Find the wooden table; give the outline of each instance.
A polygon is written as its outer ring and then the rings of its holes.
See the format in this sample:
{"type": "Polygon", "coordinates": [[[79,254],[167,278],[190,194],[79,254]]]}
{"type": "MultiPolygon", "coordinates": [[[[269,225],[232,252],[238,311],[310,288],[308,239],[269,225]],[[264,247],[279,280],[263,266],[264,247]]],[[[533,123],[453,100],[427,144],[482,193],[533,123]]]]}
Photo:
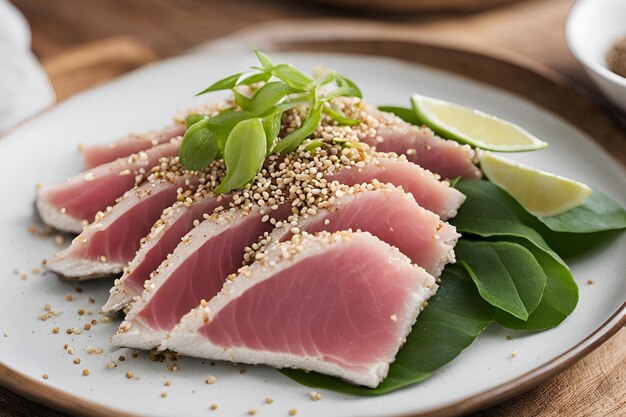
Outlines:
{"type": "MultiPolygon", "coordinates": [[[[563,36],[563,24],[572,0],[542,0],[515,2],[490,10],[479,12],[460,11],[447,13],[435,12],[416,14],[384,14],[369,15],[365,12],[354,13],[303,2],[284,1],[136,0],[65,0],[61,2],[44,2],[36,0],[13,0],[30,21],[33,33],[33,50],[42,59],[61,99],[92,84],[96,80],[104,80],[152,60],[177,54],[201,43],[247,29],[254,40],[254,25],[264,24],[264,34],[285,27],[284,19],[307,19],[310,28],[311,19],[340,18],[349,23],[368,23],[373,31],[383,22],[391,21],[409,38],[446,40],[490,53],[522,57],[543,68],[548,68],[561,76],[565,82],[599,100],[589,81],[567,50],[563,36]],[[68,75],[78,64],[84,66],[93,65],[88,78],[68,75]],[[106,58],[114,63],[103,69],[97,64],[106,58]],[[98,46],[96,55],[84,51],[93,50],[94,41],[98,46]]],[[[528,392],[491,409],[480,412],[477,416],[519,416],[538,415],[555,416],[624,415],[626,405],[626,329],[622,329],[606,343],[574,366],[528,392]]],[[[58,417],[64,414],[28,401],[0,387],[0,417],[37,416],[58,417]]]]}

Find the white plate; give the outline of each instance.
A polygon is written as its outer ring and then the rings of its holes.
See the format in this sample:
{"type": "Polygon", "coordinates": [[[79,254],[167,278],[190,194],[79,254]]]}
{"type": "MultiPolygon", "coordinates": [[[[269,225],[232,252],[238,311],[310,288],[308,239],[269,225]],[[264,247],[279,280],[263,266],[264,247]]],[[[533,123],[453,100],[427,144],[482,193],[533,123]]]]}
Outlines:
{"type": "MultiPolygon", "coordinates": [[[[621,275],[626,268],[626,237],[624,233],[610,245],[570,263],[580,288],[580,303],[570,318],[558,328],[541,333],[514,336],[512,341],[505,337],[514,333],[492,325],[473,345],[423,383],[382,397],[364,398],[322,391],[323,400],[315,402],[308,398],[310,391],[269,368],[248,366],[244,375],[239,372],[241,367],[228,364],[212,365],[196,359],[179,359],[179,372],[165,372],[166,364],[149,361],[144,354],[133,360],[130,351],[114,349],[107,341],[115,330],[115,324],[99,324],[79,335],[66,335],[65,330],[97,317],[97,308],[105,301],[110,281],[82,283],[83,292],[77,295],[72,284],[60,282],[54,275],[33,275],[30,271],[58,249],[51,239],[31,237],[26,229],[34,221],[33,204],[36,183],[54,184],[81,170],[81,161],[76,149],[79,142],[109,141],[130,131],[139,131],[167,124],[174,112],[205,101],[208,97],[192,98],[193,94],[214,80],[254,64],[253,54],[221,55],[204,54],[185,56],[142,69],[106,85],[75,96],[9,134],[0,143],[0,175],[4,202],[0,207],[0,269],[3,283],[0,298],[0,361],[8,368],[75,397],[102,406],[142,416],[171,416],[244,415],[252,408],[260,415],[287,415],[289,409],[298,409],[298,416],[392,416],[419,413],[448,406],[486,392],[497,393],[496,387],[516,380],[560,357],[593,333],[615,313],[625,301],[626,282],[621,275]],[[38,319],[46,303],[63,314],[44,322],[38,319]],[[122,353],[128,358],[115,369],[106,369],[106,360],[115,359],[122,353]],[[87,346],[105,348],[102,355],[85,354],[87,346]],[[21,280],[13,271],[17,268],[30,272],[28,280],[21,280]],[[66,342],[77,351],[73,357],[67,354],[63,347],[66,342]],[[213,386],[203,383],[210,373],[218,378],[213,386]],[[79,307],[95,313],[91,316],[77,316],[79,307]],[[127,379],[124,374],[130,370],[141,380],[127,379]],[[64,301],[64,294],[74,292],[74,302],[64,301]],[[50,333],[55,324],[62,330],[58,335],[50,333]],[[166,377],[173,382],[170,388],[162,386],[166,377]],[[220,406],[215,412],[208,410],[212,402],[220,406]],[[85,367],[91,370],[89,377],[80,373],[85,367]],[[263,403],[267,396],[274,398],[273,404],[263,403]],[[82,361],[79,366],[71,363],[77,356],[82,361]],[[95,297],[96,304],[87,304],[88,297],[95,297]],[[592,277],[595,285],[585,284],[592,277]],[[166,390],[168,398],[159,397],[166,390]]],[[[518,123],[552,144],[549,149],[538,152],[513,155],[518,159],[589,184],[608,193],[626,206],[626,175],[620,166],[579,130],[523,99],[476,82],[431,69],[382,58],[324,54],[274,54],[275,61],[292,63],[306,70],[323,63],[348,75],[362,87],[367,100],[374,103],[407,105],[411,93],[418,92],[475,107],[518,123]]],[[[54,402],[68,401],[62,395],[54,402]]]]}

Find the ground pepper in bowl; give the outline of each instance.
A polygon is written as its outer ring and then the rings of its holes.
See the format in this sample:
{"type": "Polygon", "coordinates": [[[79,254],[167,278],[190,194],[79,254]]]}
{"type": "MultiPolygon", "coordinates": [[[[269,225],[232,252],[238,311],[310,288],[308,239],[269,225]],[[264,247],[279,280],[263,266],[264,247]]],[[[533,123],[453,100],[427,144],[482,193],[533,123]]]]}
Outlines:
{"type": "Polygon", "coordinates": [[[606,58],[607,62],[608,68],[615,73],[622,76],[622,77],[626,77],[626,36],[620,40],[616,41],[611,49],[608,53],[606,58]]]}

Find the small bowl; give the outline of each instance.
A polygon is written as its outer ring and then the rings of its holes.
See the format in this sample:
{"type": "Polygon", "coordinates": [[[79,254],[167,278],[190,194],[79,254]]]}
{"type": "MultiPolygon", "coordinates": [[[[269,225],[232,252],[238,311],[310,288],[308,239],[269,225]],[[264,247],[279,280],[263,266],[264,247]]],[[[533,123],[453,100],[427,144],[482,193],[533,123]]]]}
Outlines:
{"type": "Polygon", "coordinates": [[[568,15],[565,27],[565,36],[570,51],[581,64],[593,82],[604,94],[608,99],[626,113],[626,78],[615,73],[607,68],[606,56],[615,42],[626,37],[626,0],[578,0],[573,6],[568,15]]]}

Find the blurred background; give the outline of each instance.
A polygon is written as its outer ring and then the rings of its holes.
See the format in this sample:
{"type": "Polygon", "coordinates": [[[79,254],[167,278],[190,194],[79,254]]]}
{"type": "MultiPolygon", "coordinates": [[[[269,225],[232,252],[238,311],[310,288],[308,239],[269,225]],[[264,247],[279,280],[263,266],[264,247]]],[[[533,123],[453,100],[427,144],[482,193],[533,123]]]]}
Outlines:
{"type": "MultiPolygon", "coordinates": [[[[468,51],[520,66],[533,73],[562,83],[564,89],[574,89],[598,104],[616,120],[622,120],[624,114],[605,100],[566,44],[565,22],[575,0],[195,0],[0,0],[0,133],[84,89],[104,82],[148,63],[194,50],[216,50],[249,49],[253,45],[269,50],[284,42],[344,39],[394,39],[468,51]]],[[[623,408],[626,385],[623,370],[626,365],[626,332],[622,331],[578,364],[531,391],[490,410],[480,412],[480,416],[573,415],[609,415],[623,408]]],[[[59,416],[63,414],[36,404],[0,388],[0,416],[59,416]]],[[[614,17],[621,31],[626,35],[626,15],[614,17]]],[[[601,32],[604,24],[588,24],[592,32],[601,32]]],[[[626,0],[597,0],[604,3],[626,4],[626,0]]],[[[626,77],[621,82],[626,92],[626,77]]]]}
{"type": "MultiPolygon", "coordinates": [[[[490,54],[518,57],[552,70],[567,80],[574,80],[581,85],[588,85],[583,72],[566,47],[562,28],[573,0],[267,0],[263,1],[245,0],[67,0],[59,1],[23,0],[0,0],[0,20],[5,43],[19,31],[23,56],[31,43],[34,55],[42,64],[58,98],[62,99],[76,92],[151,61],[176,55],[194,48],[216,46],[212,41],[223,47],[266,46],[277,40],[319,38],[338,36],[357,37],[380,37],[391,36],[414,41],[431,41],[468,48],[490,54]],[[11,2],[23,16],[10,12],[11,2]]],[[[27,94],[32,100],[27,104],[11,104],[12,108],[23,107],[39,110],[51,101],[51,93],[27,94]]],[[[32,62],[17,64],[14,53],[5,60],[17,73],[30,74],[30,80],[37,78],[32,62]]],[[[23,118],[27,112],[21,111],[7,122],[9,99],[4,99],[4,123],[0,122],[0,130],[23,118]]],[[[3,82],[3,97],[16,97],[15,82],[3,82]]],[[[39,75],[38,91],[45,90],[44,82],[39,75]]],[[[22,84],[28,79],[23,75],[20,79],[22,84]]]]}

